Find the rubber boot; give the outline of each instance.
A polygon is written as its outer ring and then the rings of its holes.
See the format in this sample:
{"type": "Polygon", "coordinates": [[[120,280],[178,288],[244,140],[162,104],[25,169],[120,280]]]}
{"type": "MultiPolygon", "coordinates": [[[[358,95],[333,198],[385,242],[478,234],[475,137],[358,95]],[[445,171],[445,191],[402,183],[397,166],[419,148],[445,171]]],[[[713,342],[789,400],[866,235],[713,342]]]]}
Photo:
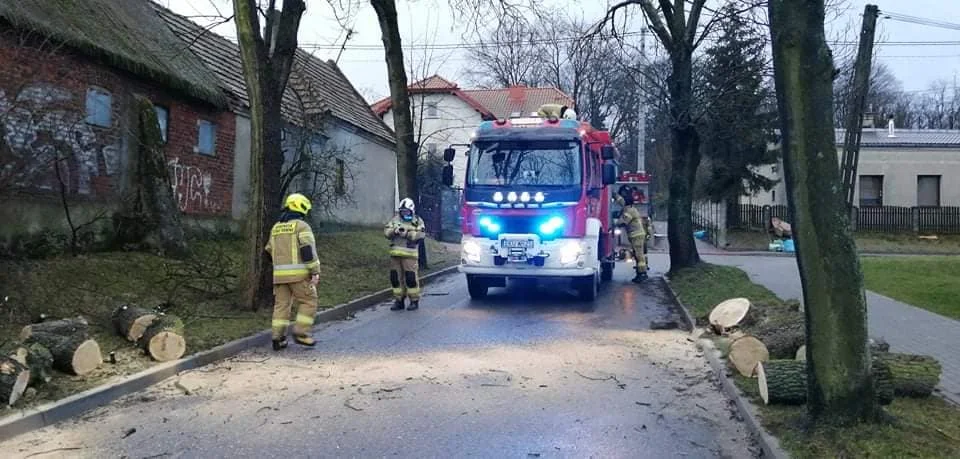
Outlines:
{"type": "Polygon", "coordinates": [[[641,271],[639,268],[637,268],[635,277],[632,280],[632,282],[637,283],[641,283],[646,277],[646,273],[641,271]]]}
{"type": "Polygon", "coordinates": [[[392,311],[402,311],[404,308],[404,299],[400,298],[401,299],[396,299],[394,305],[389,309],[392,311]]]}
{"type": "Polygon", "coordinates": [[[294,341],[298,344],[309,347],[315,347],[316,342],[311,335],[307,334],[302,334],[300,335],[294,335],[294,341]]]}
{"type": "Polygon", "coordinates": [[[272,346],[274,351],[279,351],[286,348],[288,344],[286,336],[283,337],[278,339],[273,339],[272,342],[272,346]]]}
{"type": "Polygon", "coordinates": [[[412,300],[405,310],[409,311],[413,311],[418,309],[419,307],[419,301],[417,300],[412,300]]]}

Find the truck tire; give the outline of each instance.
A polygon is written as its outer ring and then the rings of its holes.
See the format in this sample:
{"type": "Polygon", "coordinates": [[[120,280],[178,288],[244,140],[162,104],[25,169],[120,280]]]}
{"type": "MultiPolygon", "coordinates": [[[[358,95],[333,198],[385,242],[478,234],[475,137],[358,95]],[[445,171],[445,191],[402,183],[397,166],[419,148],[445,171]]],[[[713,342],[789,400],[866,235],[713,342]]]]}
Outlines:
{"type": "Polygon", "coordinates": [[[468,291],[471,298],[478,299],[485,298],[488,293],[488,285],[484,280],[471,275],[467,275],[467,281],[468,291]]]}
{"type": "Polygon", "coordinates": [[[591,302],[595,301],[599,293],[599,279],[597,273],[593,275],[577,279],[577,288],[579,299],[586,302],[591,302]]]}
{"type": "Polygon", "coordinates": [[[615,266],[615,263],[611,261],[612,262],[601,262],[601,282],[610,282],[613,278],[613,274],[615,266]]]}

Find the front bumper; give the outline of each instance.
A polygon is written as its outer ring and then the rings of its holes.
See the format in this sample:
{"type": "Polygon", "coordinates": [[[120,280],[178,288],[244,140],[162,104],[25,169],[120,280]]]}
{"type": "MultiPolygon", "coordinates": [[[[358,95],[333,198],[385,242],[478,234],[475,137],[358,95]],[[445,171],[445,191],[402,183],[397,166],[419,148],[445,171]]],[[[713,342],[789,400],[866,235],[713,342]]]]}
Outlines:
{"type": "Polygon", "coordinates": [[[480,238],[465,236],[462,241],[460,272],[473,275],[517,277],[581,277],[594,275],[599,267],[595,244],[591,244],[583,239],[563,238],[543,241],[537,235],[526,234],[522,235],[501,235],[499,239],[480,238]],[[525,247],[509,249],[503,239],[514,239],[527,241],[525,247]]]}

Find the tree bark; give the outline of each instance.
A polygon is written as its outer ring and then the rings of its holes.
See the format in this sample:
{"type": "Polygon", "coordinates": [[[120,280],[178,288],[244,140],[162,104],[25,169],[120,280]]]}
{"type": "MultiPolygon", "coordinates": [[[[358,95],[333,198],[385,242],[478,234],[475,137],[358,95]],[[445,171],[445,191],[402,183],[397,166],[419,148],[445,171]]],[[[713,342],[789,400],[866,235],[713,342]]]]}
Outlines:
{"type": "MultiPolygon", "coordinates": [[[[807,399],[807,383],[806,362],[801,360],[771,360],[766,362],[762,362],[757,366],[758,386],[761,397],[765,404],[804,404],[807,399]]],[[[882,362],[873,367],[873,379],[876,390],[876,402],[882,405],[890,404],[894,397],[894,386],[890,368],[882,362]]]]}
{"type": "Polygon", "coordinates": [[[20,333],[19,338],[22,341],[26,341],[35,333],[43,333],[79,335],[88,337],[89,325],[86,319],[79,317],[48,321],[24,326],[20,333]]]}
{"type": "Polygon", "coordinates": [[[874,366],[879,361],[888,366],[892,375],[893,389],[896,395],[912,397],[926,397],[931,395],[940,380],[941,372],[941,366],[938,361],[928,356],[893,353],[878,353],[874,358],[874,366]]]}
{"type": "Polygon", "coordinates": [[[754,336],[761,340],[768,348],[771,358],[776,359],[786,359],[795,358],[799,348],[805,344],[805,327],[802,318],[795,323],[790,323],[764,326],[753,332],[754,336]]]}
{"type": "Polygon", "coordinates": [[[255,309],[272,303],[272,263],[264,249],[269,236],[269,232],[281,209],[281,176],[283,161],[281,136],[283,125],[281,102],[290,74],[297,46],[297,34],[301,18],[306,7],[303,0],[284,0],[282,12],[271,10],[266,23],[266,33],[262,37],[256,0],[234,0],[234,13],[249,104],[251,123],[251,168],[250,173],[251,191],[247,221],[247,260],[242,284],[246,286],[241,295],[241,302],[255,309]]]}
{"type": "Polygon", "coordinates": [[[34,332],[25,344],[29,345],[35,343],[47,348],[52,356],[54,368],[67,373],[80,376],[90,373],[102,364],[102,355],[99,345],[95,340],[87,338],[86,334],[58,334],[42,332],[34,332]]]}
{"type": "Polygon", "coordinates": [[[867,341],[866,305],[860,267],[841,188],[833,120],[833,59],[824,37],[824,0],[799,2],[790,0],[770,0],[769,5],[775,78],[781,127],[785,175],[805,307],[808,368],[808,410],[814,420],[845,423],[879,419],[880,410],[876,403],[871,374],[871,362],[867,341]]]}
{"type": "Polygon", "coordinates": [[[47,348],[37,343],[34,343],[18,347],[10,356],[25,366],[30,370],[30,386],[40,385],[50,381],[51,377],[51,371],[53,367],[53,356],[47,348]]]}
{"type": "Polygon", "coordinates": [[[414,131],[408,86],[395,0],[371,0],[371,4],[376,12],[382,36],[388,73],[396,141],[398,182],[400,198],[407,197],[418,203],[417,168],[417,152],[414,142],[414,131]]]}
{"type": "Polygon", "coordinates": [[[30,378],[30,373],[29,369],[18,361],[8,357],[0,356],[0,402],[12,407],[24,393],[28,385],[30,378]]]}
{"type": "Polygon", "coordinates": [[[148,310],[127,305],[121,305],[116,309],[112,315],[112,323],[117,334],[132,342],[137,342],[143,335],[145,330],[153,323],[156,318],[156,314],[148,310]]]}

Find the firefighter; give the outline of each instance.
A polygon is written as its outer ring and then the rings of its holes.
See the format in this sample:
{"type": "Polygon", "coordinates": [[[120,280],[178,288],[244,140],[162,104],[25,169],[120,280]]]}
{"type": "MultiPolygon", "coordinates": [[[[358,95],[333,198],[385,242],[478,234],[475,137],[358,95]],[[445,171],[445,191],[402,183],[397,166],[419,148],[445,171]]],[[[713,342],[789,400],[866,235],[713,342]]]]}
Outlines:
{"type": "Polygon", "coordinates": [[[293,326],[293,335],[296,343],[310,347],[315,346],[315,340],[309,333],[314,323],[318,300],[316,287],[319,280],[319,263],[313,231],[305,219],[312,206],[308,198],[302,194],[294,193],[286,198],[283,211],[271,230],[270,237],[265,248],[272,258],[273,270],[273,289],[275,301],[272,323],[272,335],[273,349],[277,351],[287,347],[287,329],[290,324],[292,301],[297,303],[296,317],[293,326]]]}
{"type": "Polygon", "coordinates": [[[390,242],[389,252],[391,257],[392,265],[390,273],[390,280],[395,303],[390,309],[394,311],[403,310],[405,299],[409,298],[410,303],[405,310],[412,311],[418,309],[420,297],[420,283],[418,277],[419,242],[425,237],[425,226],[423,220],[415,214],[414,202],[409,198],[403,198],[398,208],[398,214],[385,225],[384,235],[390,242]]]}
{"type": "Polygon", "coordinates": [[[576,114],[574,110],[564,105],[558,104],[545,104],[540,106],[537,113],[539,117],[547,118],[551,117],[553,118],[572,119],[576,119],[576,114]]]}
{"type": "Polygon", "coordinates": [[[617,224],[625,228],[629,239],[634,258],[636,262],[635,266],[636,274],[632,282],[638,283],[647,278],[647,271],[646,258],[644,252],[644,244],[647,238],[647,233],[642,220],[640,212],[636,207],[634,202],[632,193],[618,193],[616,197],[616,201],[622,208],[617,224]]]}

